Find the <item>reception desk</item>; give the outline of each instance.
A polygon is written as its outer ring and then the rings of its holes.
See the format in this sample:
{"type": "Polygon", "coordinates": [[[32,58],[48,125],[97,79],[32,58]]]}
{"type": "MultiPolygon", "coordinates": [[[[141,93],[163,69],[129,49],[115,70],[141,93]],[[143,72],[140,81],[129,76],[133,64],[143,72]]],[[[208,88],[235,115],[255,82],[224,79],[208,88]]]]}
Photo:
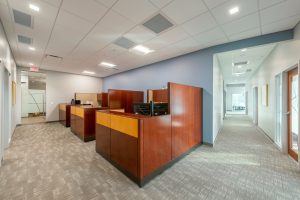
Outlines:
{"type": "Polygon", "coordinates": [[[72,105],[70,111],[71,109],[71,119],[70,121],[71,131],[76,135],[82,140],[85,142],[90,141],[95,139],[95,111],[98,110],[103,109],[107,109],[105,108],[89,106],[84,106],[72,105]]]}
{"type": "Polygon", "coordinates": [[[70,114],[71,116],[70,110],[71,104],[64,103],[60,103],[62,104],[59,104],[59,119],[60,123],[66,127],[70,127],[70,114]]]}
{"type": "Polygon", "coordinates": [[[122,171],[130,178],[141,186],[153,178],[157,174],[161,172],[172,159],[171,154],[171,115],[153,116],[154,117],[139,115],[107,111],[96,111],[96,151],[122,171]]]}

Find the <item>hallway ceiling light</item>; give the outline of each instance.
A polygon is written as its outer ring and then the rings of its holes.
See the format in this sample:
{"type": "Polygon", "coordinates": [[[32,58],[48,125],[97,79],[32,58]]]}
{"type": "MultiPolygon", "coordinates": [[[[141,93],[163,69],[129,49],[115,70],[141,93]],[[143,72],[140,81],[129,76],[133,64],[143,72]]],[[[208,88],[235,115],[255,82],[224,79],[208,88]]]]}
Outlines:
{"type": "Polygon", "coordinates": [[[246,48],[241,50],[242,52],[246,52],[248,50],[246,48]]]}
{"type": "Polygon", "coordinates": [[[39,12],[40,8],[38,6],[31,4],[29,4],[29,8],[37,12],[39,12]]]}
{"type": "Polygon", "coordinates": [[[239,12],[239,7],[235,6],[237,7],[234,7],[229,10],[229,14],[232,15],[233,15],[239,12]]]}
{"type": "Polygon", "coordinates": [[[81,73],[93,75],[96,73],[94,72],[85,70],[81,73]]]}
{"type": "Polygon", "coordinates": [[[33,47],[29,47],[28,49],[32,51],[33,51],[37,50],[33,47]]]}
{"type": "Polygon", "coordinates": [[[35,65],[33,63],[29,63],[30,67],[31,66],[35,65]]]}
{"type": "Polygon", "coordinates": [[[138,52],[139,54],[143,53],[141,54],[144,55],[148,54],[152,52],[154,52],[154,50],[152,50],[147,47],[140,45],[138,45],[134,47],[133,46],[132,50],[138,52]]]}
{"type": "Polygon", "coordinates": [[[99,65],[106,67],[108,67],[112,68],[116,67],[116,65],[111,63],[105,62],[101,62],[99,65]]]}

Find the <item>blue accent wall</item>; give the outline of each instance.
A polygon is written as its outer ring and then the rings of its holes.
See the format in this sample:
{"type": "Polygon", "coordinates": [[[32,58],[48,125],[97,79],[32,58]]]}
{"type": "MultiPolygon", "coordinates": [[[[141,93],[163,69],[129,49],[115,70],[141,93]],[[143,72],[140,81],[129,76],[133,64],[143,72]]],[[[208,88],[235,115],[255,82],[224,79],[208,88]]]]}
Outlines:
{"type": "Polygon", "coordinates": [[[186,84],[201,87],[204,89],[203,100],[203,142],[213,144],[213,138],[212,130],[213,122],[213,99],[212,95],[213,89],[213,55],[217,53],[255,46],[287,40],[293,39],[293,30],[289,30],[276,33],[265,35],[230,43],[220,45],[201,50],[167,60],[145,66],[103,78],[103,90],[106,91],[109,89],[119,89],[140,90],[147,91],[147,89],[159,89],[167,86],[167,82],[172,82],[186,84]]]}

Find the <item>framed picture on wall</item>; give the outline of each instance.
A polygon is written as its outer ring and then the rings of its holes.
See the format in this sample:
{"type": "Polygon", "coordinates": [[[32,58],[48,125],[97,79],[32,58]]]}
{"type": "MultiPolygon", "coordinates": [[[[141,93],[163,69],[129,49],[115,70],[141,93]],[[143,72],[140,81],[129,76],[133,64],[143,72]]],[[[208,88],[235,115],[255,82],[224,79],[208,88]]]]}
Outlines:
{"type": "Polygon", "coordinates": [[[262,86],[261,91],[261,104],[264,106],[268,106],[268,84],[266,84],[262,86]]]}
{"type": "Polygon", "coordinates": [[[12,105],[15,105],[16,103],[16,82],[14,81],[12,81],[12,105]]]}

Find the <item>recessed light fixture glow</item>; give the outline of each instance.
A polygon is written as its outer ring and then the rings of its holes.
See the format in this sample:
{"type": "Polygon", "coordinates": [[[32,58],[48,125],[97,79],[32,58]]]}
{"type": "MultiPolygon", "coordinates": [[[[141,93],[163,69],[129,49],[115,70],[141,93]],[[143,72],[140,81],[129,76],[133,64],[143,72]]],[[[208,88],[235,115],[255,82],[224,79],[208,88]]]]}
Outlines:
{"type": "Polygon", "coordinates": [[[248,50],[246,48],[241,50],[242,52],[246,52],[248,50]]]}
{"type": "Polygon", "coordinates": [[[116,65],[111,63],[105,62],[101,62],[100,65],[106,67],[110,67],[111,68],[116,67],[116,65]]]}
{"type": "Polygon", "coordinates": [[[28,49],[32,51],[33,51],[37,50],[33,47],[29,47],[28,49]]]}
{"type": "Polygon", "coordinates": [[[239,64],[238,69],[240,69],[244,66],[240,65],[239,64]]]}
{"type": "Polygon", "coordinates": [[[39,12],[40,8],[38,6],[31,4],[29,4],[29,8],[37,12],[39,12]]]}
{"type": "Polygon", "coordinates": [[[31,66],[35,65],[33,63],[29,63],[30,67],[31,66]]]}
{"type": "Polygon", "coordinates": [[[132,50],[137,51],[140,53],[142,53],[144,55],[148,54],[152,52],[154,52],[154,50],[152,50],[146,47],[141,45],[138,45],[134,47],[133,46],[132,50]]]}
{"type": "Polygon", "coordinates": [[[92,75],[96,73],[95,72],[85,70],[81,73],[88,74],[92,75]]]}
{"type": "Polygon", "coordinates": [[[239,7],[235,6],[237,7],[234,7],[229,10],[229,14],[232,15],[233,15],[239,12],[239,7]]]}

